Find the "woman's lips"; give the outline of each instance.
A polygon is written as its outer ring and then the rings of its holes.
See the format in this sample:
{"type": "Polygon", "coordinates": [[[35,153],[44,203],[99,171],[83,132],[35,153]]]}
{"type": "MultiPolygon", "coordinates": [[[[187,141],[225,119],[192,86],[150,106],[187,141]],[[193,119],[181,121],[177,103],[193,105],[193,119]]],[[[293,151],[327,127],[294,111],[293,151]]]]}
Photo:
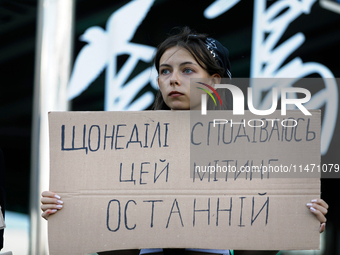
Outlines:
{"type": "Polygon", "coordinates": [[[184,94],[177,91],[171,91],[168,95],[171,97],[178,97],[183,95],[184,94]]]}

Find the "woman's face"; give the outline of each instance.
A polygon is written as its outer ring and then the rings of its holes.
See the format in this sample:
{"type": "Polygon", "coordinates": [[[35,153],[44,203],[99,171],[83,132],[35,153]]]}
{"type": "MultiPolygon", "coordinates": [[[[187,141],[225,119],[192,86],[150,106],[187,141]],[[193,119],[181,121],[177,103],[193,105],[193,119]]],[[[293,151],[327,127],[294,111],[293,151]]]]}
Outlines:
{"type": "Polygon", "coordinates": [[[202,90],[198,89],[192,89],[190,95],[190,78],[211,78],[217,75],[210,76],[196,61],[194,57],[185,49],[181,47],[175,46],[166,50],[160,59],[159,68],[158,85],[163,97],[164,102],[173,110],[190,110],[190,99],[191,101],[191,110],[199,110],[201,106],[201,98],[202,90]]]}

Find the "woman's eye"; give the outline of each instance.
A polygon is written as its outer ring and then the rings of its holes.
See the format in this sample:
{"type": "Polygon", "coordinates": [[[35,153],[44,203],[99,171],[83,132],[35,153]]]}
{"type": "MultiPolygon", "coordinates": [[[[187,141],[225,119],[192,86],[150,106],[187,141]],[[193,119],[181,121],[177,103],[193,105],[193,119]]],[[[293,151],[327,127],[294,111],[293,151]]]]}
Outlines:
{"type": "Polygon", "coordinates": [[[189,68],[185,68],[183,72],[186,73],[192,73],[193,71],[193,70],[189,68]]]}
{"type": "Polygon", "coordinates": [[[162,69],[164,70],[161,70],[161,74],[168,74],[170,71],[166,69],[162,69]]]}

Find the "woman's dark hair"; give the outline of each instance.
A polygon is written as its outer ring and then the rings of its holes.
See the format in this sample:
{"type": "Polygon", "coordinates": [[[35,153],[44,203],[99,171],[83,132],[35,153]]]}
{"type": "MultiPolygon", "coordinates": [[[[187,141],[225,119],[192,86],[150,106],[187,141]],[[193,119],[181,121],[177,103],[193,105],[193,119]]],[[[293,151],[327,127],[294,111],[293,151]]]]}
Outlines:
{"type": "MultiPolygon", "coordinates": [[[[207,48],[206,41],[208,37],[204,34],[199,34],[192,30],[188,27],[184,27],[178,34],[173,35],[169,37],[157,47],[157,51],[154,60],[155,66],[159,75],[159,67],[160,59],[166,50],[172,47],[177,46],[181,47],[187,50],[193,56],[196,61],[209,75],[218,74],[222,77],[229,77],[228,73],[223,67],[219,66],[215,59],[211,53],[207,48]]],[[[227,105],[231,105],[229,98],[231,99],[231,95],[227,93],[228,90],[223,89],[219,94],[221,98],[222,102],[222,106],[215,107],[214,103],[208,100],[207,105],[208,109],[228,109],[227,105]]],[[[165,104],[162,95],[160,91],[158,91],[155,100],[153,108],[155,110],[167,110],[171,109],[165,104]]]]}

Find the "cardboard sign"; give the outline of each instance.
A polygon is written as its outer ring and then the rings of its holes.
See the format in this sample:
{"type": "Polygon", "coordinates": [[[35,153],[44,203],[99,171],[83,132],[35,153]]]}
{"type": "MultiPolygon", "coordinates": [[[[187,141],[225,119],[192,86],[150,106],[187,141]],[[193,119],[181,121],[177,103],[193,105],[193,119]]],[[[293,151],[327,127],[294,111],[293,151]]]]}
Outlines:
{"type": "Polygon", "coordinates": [[[143,248],[183,248],[260,250],[319,249],[319,222],[305,205],[311,200],[320,196],[320,180],[317,168],[320,163],[320,111],[311,111],[312,116],[305,116],[299,111],[289,111],[287,116],[281,116],[279,111],[264,118],[247,113],[243,116],[234,117],[231,111],[213,111],[203,117],[197,111],[145,111],[137,112],[49,112],[50,134],[50,190],[59,194],[64,202],[64,208],[48,219],[50,254],[83,254],[111,250],[143,248]],[[246,171],[254,166],[259,166],[255,171],[246,171]],[[296,120],[288,124],[287,119],[296,120]],[[221,121],[213,127],[213,122],[221,121]],[[230,121],[222,125],[224,119],[230,121]]]}

